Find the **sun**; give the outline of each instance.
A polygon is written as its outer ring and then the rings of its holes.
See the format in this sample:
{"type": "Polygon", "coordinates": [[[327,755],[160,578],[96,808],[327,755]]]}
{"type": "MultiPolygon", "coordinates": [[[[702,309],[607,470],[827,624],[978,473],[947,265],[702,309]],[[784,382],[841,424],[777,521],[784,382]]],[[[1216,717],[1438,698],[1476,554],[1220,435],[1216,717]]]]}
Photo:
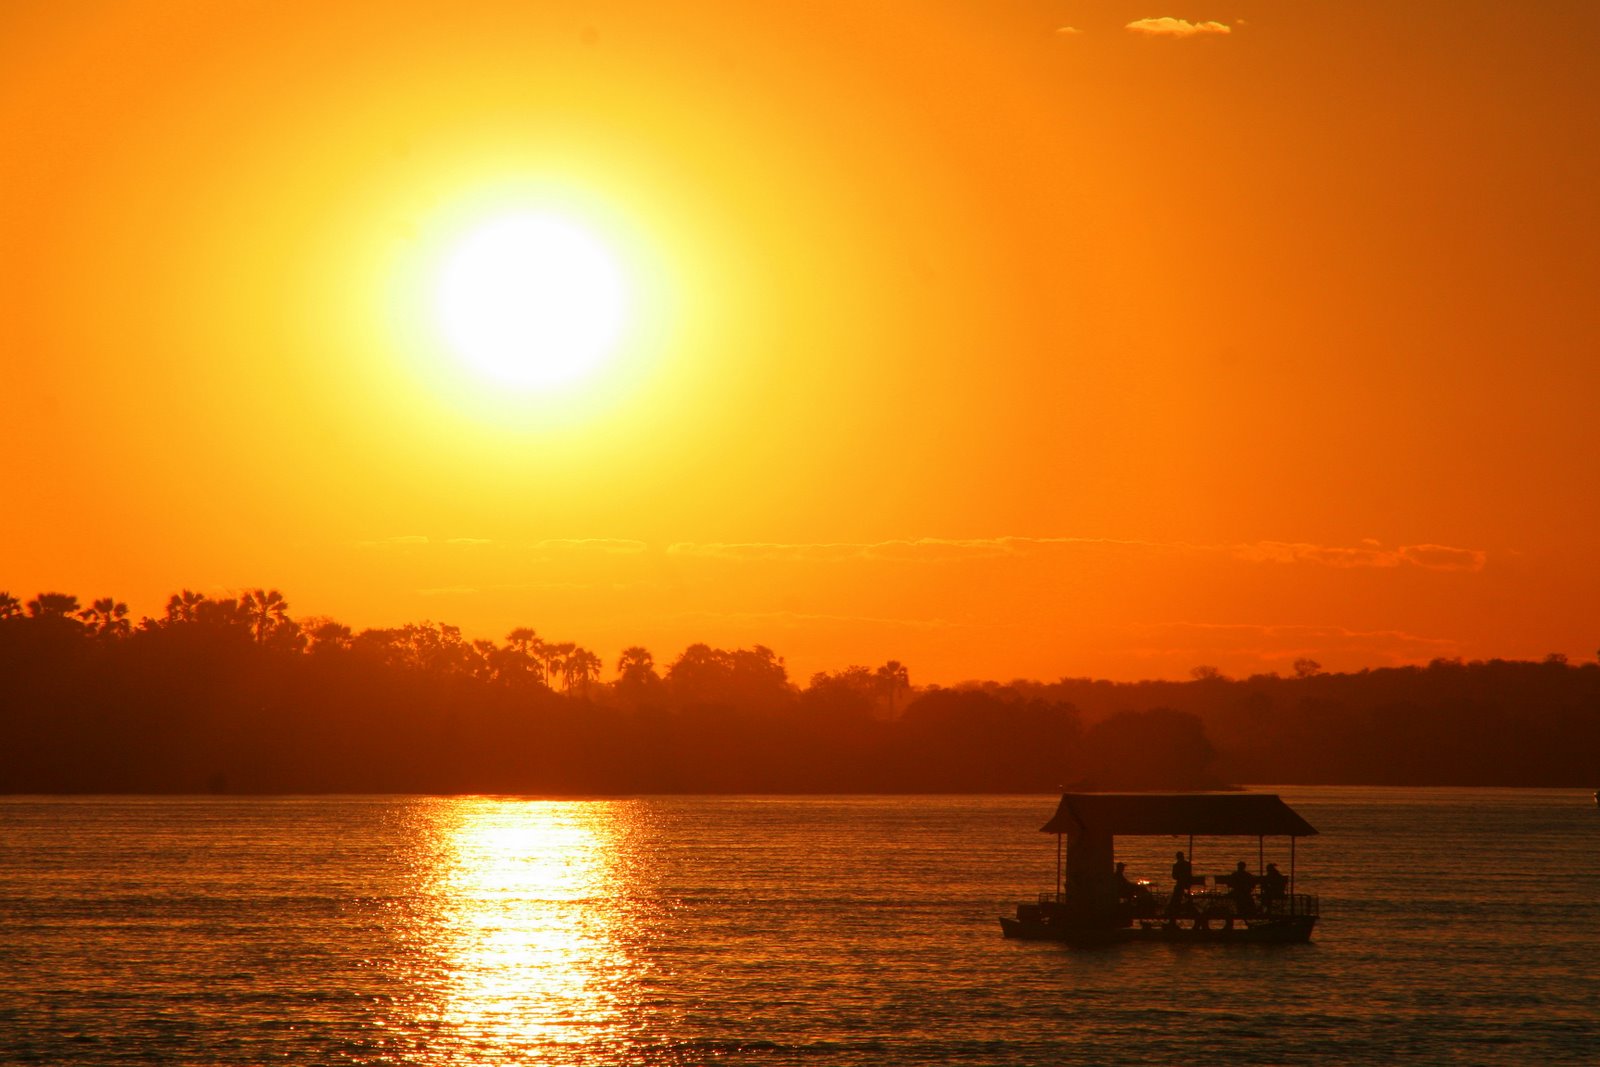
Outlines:
{"type": "Polygon", "coordinates": [[[628,319],[628,287],[616,257],[597,235],[572,220],[557,215],[531,212],[501,215],[470,231],[447,253],[436,286],[436,316],[442,336],[452,350],[480,374],[498,384],[526,388],[546,388],[574,384],[592,375],[619,346],[628,319]]]}

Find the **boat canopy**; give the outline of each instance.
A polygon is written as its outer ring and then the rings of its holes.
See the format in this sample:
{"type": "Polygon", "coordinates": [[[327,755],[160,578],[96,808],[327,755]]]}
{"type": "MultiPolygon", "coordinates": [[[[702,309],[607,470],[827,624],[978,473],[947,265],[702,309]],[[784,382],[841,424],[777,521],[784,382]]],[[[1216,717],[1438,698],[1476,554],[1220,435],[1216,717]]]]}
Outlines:
{"type": "Polygon", "coordinates": [[[1064,793],[1055,814],[1041,831],[1075,837],[1107,837],[1120,835],[1223,836],[1311,836],[1318,832],[1275,794],[1243,793],[1134,794],[1064,793]]]}

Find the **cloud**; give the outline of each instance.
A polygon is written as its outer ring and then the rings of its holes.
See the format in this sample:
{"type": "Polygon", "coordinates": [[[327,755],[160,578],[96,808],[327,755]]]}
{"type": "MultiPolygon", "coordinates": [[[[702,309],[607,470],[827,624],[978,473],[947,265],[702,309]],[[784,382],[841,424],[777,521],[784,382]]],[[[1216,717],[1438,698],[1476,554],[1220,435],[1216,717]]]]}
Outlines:
{"type": "Polygon", "coordinates": [[[975,625],[970,623],[961,623],[941,618],[922,619],[797,612],[792,611],[746,612],[726,612],[702,610],[682,612],[679,617],[731,621],[769,623],[780,626],[802,627],[820,623],[851,623],[931,630],[955,629],[975,625]]]}
{"type": "Polygon", "coordinates": [[[1407,565],[1429,570],[1478,572],[1486,565],[1487,555],[1484,551],[1432,544],[1402,546],[1392,549],[1383,548],[1379,542],[1367,540],[1356,546],[1332,546],[1298,542],[1263,541],[1233,546],[1233,554],[1239,559],[1256,562],[1295,563],[1310,563],[1343,568],[1391,568],[1407,565]]]}
{"type": "Polygon", "coordinates": [[[430,544],[430,539],[424,535],[402,535],[385,538],[357,541],[355,546],[365,548],[424,545],[430,544]]]}
{"type": "Polygon", "coordinates": [[[1364,630],[1335,625],[1247,623],[1212,623],[1182,621],[1139,627],[1157,644],[1125,650],[1150,657],[1191,656],[1202,662],[1207,657],[1249,657],[1274,668],[1302,657],[1333,657],[1360,662],[1375,662],[1399,665],[1458,655],[1462,650],[1455,639],[1414,634],[1396,629],[1364,630]]]}
{"type": "Polygon", "coordinates": [[[1064,25],[1058,27],[1055,31],[1056,34],[1065,36],[1080,35],[1083,31],[1073,26],[1064,25]]]}
{"type": "Polygon", "coordinates": [[[468,537],[455,537],[436,540],[426,535],[400,535],[383,538],[362,540],[355,543],[357,547],[374,548],[425,546],[438,546],[469,547],[489,545],[494,543],[491,539],[468,537]]]}
{"type": "Polygon", "coordinates": [[[773,542],[735,543],[675,543],[666,548],[669,555],[751,561],[825,561],[866,560],[913,562],[941,562],[983,558],[1022,557],[1044,550],[1069,546],[1127,546],[1151,548],[1187,547],[1148,542],[1083,537],[1039,537],[1007,535],[989,538],[956,539],[931,537],[864,542],[777,543],[773,542]]]}
{"type": "Polygon", "coordinates": [[[614,555],[632,555],[644,553],[649,548],[645,542],[628,539],[602,538],[582,538],[580,539],[547,539],[538,542],[529,547],[542,551],[566,551],[570,552],[593,551],[614,555]]]}
{"type": "Polygon", "coordinates": [[[782,543],[778,542],[714,543],[676,543],[667,547],[668,555],[750,562],[818,562],[879,561],[914,563],[944,563],[990,558],[1024,558],[1059,550],[1091,548],[1128,549],[1174,553],[1223,554],[1249,563],[1305,563],[1344,568],[1391,568],[1407,566],[1444,571],[1480,571],[1488,559],[1484,551],[1426,543],[1385,549],[1378,541],[1366,541],[1353,546],[1267,540],[1229,545],[1081,537],[1043,537],[1008,535],[989,538],[957,539],[931,537],[867,542],[782,543]]]}
{"type": "Polygon", "coordinates": [[[1397,550],[1406,563],[1427,569],[1481,571],[1486,563],[1486,553],[1480,550],[1467,549],[1431,544],[1404,546],[1397,550]]]}
{"type": "MultiPolygon", "coordinates": [[[[898,538],[872,542],[680,542],[669,544],[664,551],[674,557],[752,563],[823,563],[867,562],[913,564],[949,564],[998,559],[1027,559],[1060,552],[1100,549],[1202,555],[1224,555],[1247,563],[1308,564],[1328,567],[1389,569],[1405,567],[1447,572],[1479,572],[1487,565],[1487,553],[1482,550],[1431,543],[1385,547],[1374,539],[1347,546],[1271,540],[1230,544],[1205,544],[1094,537],[1004,535],[985,538],[898,538]]],[[[549,561],[555,558],[641,556],[652,550],[648,542],[619,538],[547,539],[524,546],[549,561]]],[[[358,547],[383,549],[399,547],[472,548],[502,543],[488,539],[463,537],[435,540],[418,534],[358,542],[358,547]]]]}
{"type": "Polygon", "coordinates": [[[636,555],[645,553],[649,547],[645,542],[629,539],[607,538],[558,538],[520,544],[491,538],[463,536],[440,538],[423,535],[401,535],[356,541],[354,545],[359,548],[373,549],[423,547],[434,549],[495,547],[509,551],[530,551],[551,554],[599,553],[605,555],[636,555]]]}
{"type": "Polygon", "coordinates": [[[1185,38],[1201,35],[1226,35],[1232,32],[1231,27],[1226,24],[1214,21],[1194,22],[1171,17],[1141,19],[1128,23],[1125,27],[1128,31],[1151,36],[1163,36],[1179,38],[1185,38]]]}

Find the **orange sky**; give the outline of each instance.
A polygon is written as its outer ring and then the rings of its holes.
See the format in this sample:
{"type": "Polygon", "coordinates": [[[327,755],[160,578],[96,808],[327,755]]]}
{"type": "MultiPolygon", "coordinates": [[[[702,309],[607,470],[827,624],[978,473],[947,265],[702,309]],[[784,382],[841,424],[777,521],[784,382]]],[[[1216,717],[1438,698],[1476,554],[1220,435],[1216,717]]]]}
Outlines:
{"type": "Polygon", "coordinates": [[[1590,3],[1231,3],[1221,8],[1000,0],[987,3],[103,3],[9,2],[0,11],[0,392],[9,433],[1,468],[0,589],[116,596],[153,615],[172,591],[279,587],[297,615],[331,615],[358,628],[432,619],[493,639],[522,624],[614,657],[637,642],[668,662],[689,642],[776,648],[794,675],[900,658],[916,683],[979,677],[1180,677],[1202,662],[1242,675],[1312,656],[1333,670],[1461,657],[1593,656],[1600,645],[1600,493],[1596,492],[1600,143],[1600,9],[1590,3]],[[581,387],[553,396],[497,389],[442,347],[424,311],[431,272],[472,221],[523,207],[562,213],[605,237],[636,283],[625,345],[581,387]]]}

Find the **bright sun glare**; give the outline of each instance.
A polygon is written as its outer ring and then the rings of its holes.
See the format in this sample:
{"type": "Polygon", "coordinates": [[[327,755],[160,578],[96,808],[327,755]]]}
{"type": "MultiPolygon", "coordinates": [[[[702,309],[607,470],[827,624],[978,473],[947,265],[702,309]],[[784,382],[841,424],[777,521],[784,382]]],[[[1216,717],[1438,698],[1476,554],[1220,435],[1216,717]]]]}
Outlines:
{"type": "Polygon", "coordinates": [[[448,345],[477,371],[501,384],[534,388],[564,385],[585,378],[604,362],[620,342],[629,309],[624,275],[609,248],[591,232],[559,216],[526,213],[502,216],[470,232],[448,253],[436,287],[438,323],[448,345]]]}

